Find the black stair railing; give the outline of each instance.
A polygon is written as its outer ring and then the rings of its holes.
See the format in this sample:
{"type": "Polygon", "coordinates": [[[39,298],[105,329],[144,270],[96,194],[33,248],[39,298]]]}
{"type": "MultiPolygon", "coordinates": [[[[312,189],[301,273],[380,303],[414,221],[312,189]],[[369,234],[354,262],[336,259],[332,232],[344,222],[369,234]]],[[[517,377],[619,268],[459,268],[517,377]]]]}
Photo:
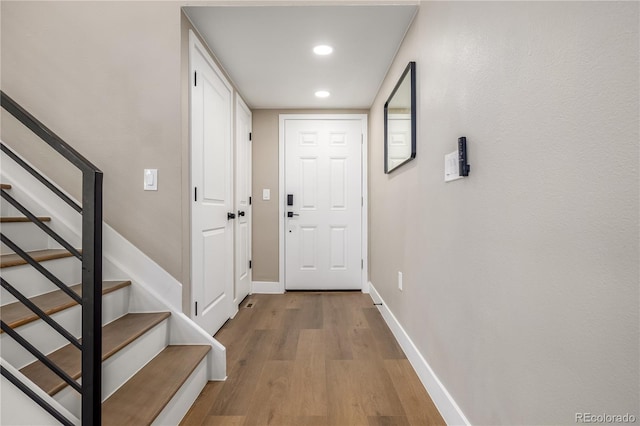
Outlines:
{"type": "MultiPolygon", "coordinates": [[[[81,393],[81,424],[99,426],[101,422],[101,410],[102,308],[102,193],[103,173],[94,165],[2,91],[0,91],[2,107],[82,172],[82,206],[80,206],[25,162],[4,144],[0,144],[1,150],[63,200],[82,215],[82,246],[80,252],[43,223],[2,188],[2,198],[16,208],[82,262],[82,298],[4,235],[1,235],[2,242],[49,279],[58,287],[82,306],[82,338],[81,342],[26,298],[13,286],[5,280],[1,279],[1,285],[10,293],[74,345],[81,350],[82,385],[75,381],[18,333],[2,321],[1,326],[4,331],[75,389],[81,393]]],[[[72,423],[6,369],[0,368],[1,374],[62,423],[66,425],[72,423]]]]}

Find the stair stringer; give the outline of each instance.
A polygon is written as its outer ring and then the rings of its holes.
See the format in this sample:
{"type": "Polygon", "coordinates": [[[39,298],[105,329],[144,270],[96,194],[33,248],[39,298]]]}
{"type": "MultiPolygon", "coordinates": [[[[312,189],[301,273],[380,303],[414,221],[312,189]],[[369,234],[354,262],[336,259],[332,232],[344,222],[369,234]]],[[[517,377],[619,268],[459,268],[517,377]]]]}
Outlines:
{"type": "Polygon", "coordinates": [[[188,345],[198,344],[211,346],[211,350],[206,358],[208,374],[206,378],[210,381],[222,381],[226,380],[226,348],[214,338],[208,334],[181,311],[176,310],[171,307],[167,309],[167,305],[153,293],[149,291],[142,285],[137,285],[137,281],[132,278],[132,291],[129,303],[131,312],[155,312],[160,310],[168,310],[172,313],[168,320],[170,324],[169,331],[169,340],[171,345],[188,345]]]}
{"type": "Polygon", "coordinates": [[[226,348],[183,313],[181,308],[182,292],[182,285],[170,275],[138,249],[116,232],[105,232],[109,226],[105,225],[103,233],[103,242],[105,247],[109,245],[116,248],[122,256],[117,259],[110,259],[113,266],[123,270],[132,283],[129,304],[130,312],[146,312],[171,311],[169,319],[170,331],[169,341],[171,345],[182,345],[195,344],[211,346],[211,350],[207,356],[208,380],[217,381],[222,381],[226,379],[226,348]],[[154,282],[161,291],[155,291],[146,283],[154,282]],[[122,258],[126,260],[126,265],[121,263],[122,258]]]}
{"type": "MultiPolygon", "coordinates": [[[[0,411],[0,424],[7,425],[41,425],[58,424],[58,421],[12,383],[2,375],[0,385],[0,394],[2,394],[2,400],[6,407],[12,407],[12,409],[4,409],[0,411]]],[[[81,425],[81,421],[58,402],[16,369],[9,363],[0,357],[0,364],[25,385],[72,423],[75,425],[81,425]]]]}
{"type": "MultiPolygon", "coordinates": [[[[220,381],[226,379],[226,350],[223,345],[207,333],[182,312],[182,284],[110,226],[103,222],[103,279],[126,279],[132,282],[129,312],[147,312],[170,311],[170,344],[181,344],[208,345],[212,348],[207,356],[208,380],[220,381]]],[[[1,163],[0,178],[12,185],[12,190],[23,205],[38,215],[52,216],[51,228],[72,244],[81,241],[81,222],[79,214],[5,154],[0,152],[1,163]]],[[[75,198],[61,188],[58,189],[77,202],[75,198]]],[[[31,165],[35,169],[45,177],[47,176],[31,165]]]]}

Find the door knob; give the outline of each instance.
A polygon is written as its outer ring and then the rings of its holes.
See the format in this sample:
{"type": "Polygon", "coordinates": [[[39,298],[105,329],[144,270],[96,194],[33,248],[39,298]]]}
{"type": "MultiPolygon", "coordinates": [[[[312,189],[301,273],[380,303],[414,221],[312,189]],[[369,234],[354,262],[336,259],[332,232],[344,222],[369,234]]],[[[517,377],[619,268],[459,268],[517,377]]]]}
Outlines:
{"type": "Polygon", "coordinates": [[[290,218],[294,217],[295,216],[299,216],[299,214],[295,214],[294,212],[287,212],[287,217],[290,218]]]}
{"type": "Polygon", "coordinates": [[[243,211],[238,211],[238,216],[243,217],[245,216],[245,212],[243,211]]]}
{"type": "Polygon", "coordinates": [[[235,213],[233,213],[229,212],[228,214],[227,212],[227,218],[228,220],[235,219],[236,216],[235,213]]]}

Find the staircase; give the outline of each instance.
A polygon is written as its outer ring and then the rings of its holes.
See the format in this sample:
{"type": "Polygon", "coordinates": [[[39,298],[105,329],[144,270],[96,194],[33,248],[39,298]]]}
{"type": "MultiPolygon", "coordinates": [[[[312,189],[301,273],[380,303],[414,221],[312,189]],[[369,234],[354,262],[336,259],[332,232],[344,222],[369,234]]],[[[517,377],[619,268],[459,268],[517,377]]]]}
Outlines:
{"type": "MultiPolygon", "coordinates": [[[[0,337],[2,376],[0,424],[86,424],[123,425],[178,424],[209,379],[224,379],[224,347],[200,330],[184,314],[162,300],[144,280],[144,274],[134,271],[137,279],[129,279],[117,259],[104,257],[106,279],[94,288],[101,289],[101,333],[100,346],[101,360],[96,383],[101,383],[100,389],[91,389],[102,403],[101,409],[88,420],[82,413],[86,406],[82,394],[88,387],[83,385],[83,324],[85,300],[83,296],[83,251],[78,248],[83,239],[66,216],[47,211],[55,203],[46,199],[41,205],[28,190],[39,183],[16,166],[13,160],[3,156],[1,190],[3,194],[0,215],[2,242],[0,249],[0,271],[2,286],[0,293],[0,318],[2,322],[0,337]],[[28,212],[5,201],[10,198],[17,200],[28,212]],[[63,245],[54,235],[64,235],[63,245]],[[42,232],[44,225],[54,233],[42,232]]],[[[140,265],[141,269],[160,269],[155,265],[140,265]]],[[[125,247],[125,251],[136,254],[134,248],[125,247]]],[[[6,154],[9,150],[3,143],[2,150],[6,154]]],[[[163,275],[159,272],[154,275],[162,279],[163,275]]],[[[105,224],[104,229],[115,234],[105,224]]]]}

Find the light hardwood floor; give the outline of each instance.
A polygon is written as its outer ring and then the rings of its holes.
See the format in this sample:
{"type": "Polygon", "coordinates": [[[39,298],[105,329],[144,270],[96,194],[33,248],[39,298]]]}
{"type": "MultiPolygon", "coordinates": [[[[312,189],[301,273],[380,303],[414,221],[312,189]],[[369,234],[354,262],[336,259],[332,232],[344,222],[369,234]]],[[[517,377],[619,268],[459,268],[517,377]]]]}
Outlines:
{"type": "Polygon", "coordinates": [[[289,292],[282,295],[253,295],[244,300],[236,317],[225,324],[215,337],[227,348],[227,380],[223,382],[209,382],[183,420],[181,425],[275,425],[288,426],[321,425],[349,426],[356,425],[440,425],[444,422],[369,296],[358,292],[289,292]]]}

